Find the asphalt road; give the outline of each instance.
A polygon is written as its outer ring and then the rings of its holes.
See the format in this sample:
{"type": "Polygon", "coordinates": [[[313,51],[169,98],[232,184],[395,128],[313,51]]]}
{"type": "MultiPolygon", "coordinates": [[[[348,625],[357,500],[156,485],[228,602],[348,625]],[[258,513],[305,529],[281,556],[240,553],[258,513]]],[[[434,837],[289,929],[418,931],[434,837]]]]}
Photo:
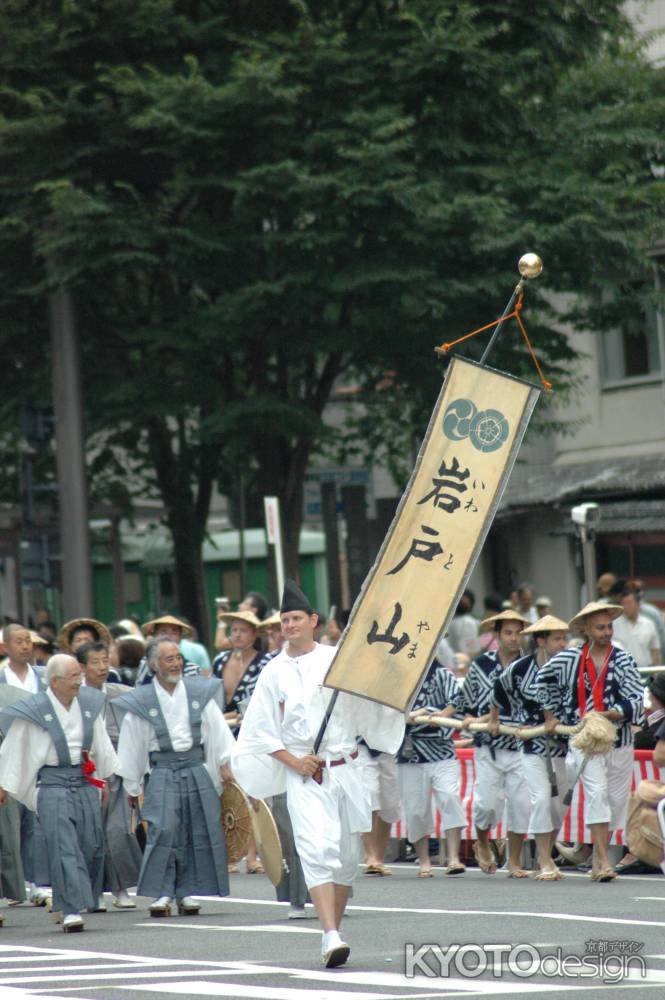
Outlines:
{"type": "Polygon", "coordinates": [[[231,875],[232,896],[224,900],[203,900],[201,915],[157,920],[148,917],[147,900],[139,899],[137,910],[86,915],[85,932],[65,936],[45,911],[28,905],[0,910],[6,921],[0,933],[0,999],[34,997],[79,1000],[164,1000],[169,997],[223,997],[274,1000],[390,1000],[485,996],[530,997],[545,993],[558,1000],[573,989],[589,1000],[632,996],[665,998],[665,877],[628,875],[613,883],[597,886],[581,873],[571,873],[559,884],[508,879],[504,871],[489,877],[472,868],[464,876],[448,879],[440,868],[432,880],[418,880],[414,864],[393,865],[392,878],[359,877],[342,932],[352,948],[349,963],[342,969],[325,971],[320,962],[320,934],[316,920],[288,921],[288,906],[275,903],[272,887],[265,876],[231,875]],[[563,957],[587,955],[587,963],[568,957],[561,975],[563,957]],[[450,945],[470,945],[464,951],[450,952],[450,945]],[[506,945],[488,953],[482,945],[506,945]],[[425,959],[435,975],[426,975],[425,959]],[[404,958],[410,945],[413,961],[404,958]]]}

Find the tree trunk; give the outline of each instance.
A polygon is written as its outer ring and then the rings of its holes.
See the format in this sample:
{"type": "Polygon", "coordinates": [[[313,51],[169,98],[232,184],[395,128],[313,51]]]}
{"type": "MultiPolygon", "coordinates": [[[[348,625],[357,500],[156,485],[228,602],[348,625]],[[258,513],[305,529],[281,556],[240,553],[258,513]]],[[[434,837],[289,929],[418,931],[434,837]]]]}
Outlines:
{"type": "Polygon", "coordinates": [[[176,598],[178,609],[197,629],[200,641],[208,648],[210,647],[210,619],[202,551],[203,537],[200,526],[194,523],[194,516],[182,516],[187,512],[179,511],[177,516],[169,519],[169,526],[172,534],[175,569],[176,598]]]}
{"type": "Polygon", "coordinates": [[[193,477],[191,455],[182,422],[175,450],[175,436],[164,420],[154,418],[148,422],[148,439],[160,492],[166,511],[166,522],[172,535],[175,567],[175,586],[178,609],[197,629],[200,641],[208,647],[210,643],[210,621],[202,553],[211,495],[212,473],[212,462],[202,460],[196,477],[197,495],[193,496],[190,481],[193,477]]]}

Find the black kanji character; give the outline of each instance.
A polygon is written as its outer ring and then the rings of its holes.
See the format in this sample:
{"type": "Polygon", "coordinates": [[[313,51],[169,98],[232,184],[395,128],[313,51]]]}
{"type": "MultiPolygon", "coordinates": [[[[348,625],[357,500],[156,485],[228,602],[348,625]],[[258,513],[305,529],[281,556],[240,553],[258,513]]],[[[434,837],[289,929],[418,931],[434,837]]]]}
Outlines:
{"type": "Polygon", "coordinates": [[[453,490],[459,493],[466,492],[467,488],[464,482],[469,476],[469,469],[460,470],[458,458],[453,457],[451,468],[446,467],[445,458],[439,468],[439,478],[432,478],[433,489],[417,502],[421,505],[433,499],[433,506],[452,514],[460,505],[460,499],[449,491],[453,490]]]}
{"type": "Polygon", "coordinates": [[[410,636],[404,631],[399,639],[394,634],[394,630],[401,618],[402,614],[402,608],[400,602],[395,602],[395,609],[387,630],[383,634],[378,632],[379,626],[376,620],[373,623],[371,628],[366,637],[368,644],[373,644],[379,642],[385,643],[391,646],[390,655],[394,655],[401,651],[410,641],[410,636]]]}
{"type": "MultiPolygon", "coordinates": [[[[423,539],[417,539],[412,539],[410,549],[401,561],[391,570],[385,575],[391,575],[399,572],[412,556],[430,562],[438,555],[442,554],[444,550],[439,542],[434,542],[423,539]]],[[[438,536],[438,531],[422,524],[422,531],[426,534],[438,536]]]]}

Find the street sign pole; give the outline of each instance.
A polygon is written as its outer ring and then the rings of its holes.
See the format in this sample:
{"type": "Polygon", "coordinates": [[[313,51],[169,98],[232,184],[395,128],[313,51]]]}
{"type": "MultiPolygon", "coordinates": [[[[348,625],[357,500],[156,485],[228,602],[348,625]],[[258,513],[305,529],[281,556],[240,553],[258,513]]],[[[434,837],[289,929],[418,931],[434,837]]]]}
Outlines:
{"type": "Polygon", "coordinates": [[[275,562],[277,585],[277,599],[279,604],[284,589],[285,575],[279,498],[273,496],[264,496],[264,507],[267,539],[269,544],[274,546],[275,552],[275,562]]]}

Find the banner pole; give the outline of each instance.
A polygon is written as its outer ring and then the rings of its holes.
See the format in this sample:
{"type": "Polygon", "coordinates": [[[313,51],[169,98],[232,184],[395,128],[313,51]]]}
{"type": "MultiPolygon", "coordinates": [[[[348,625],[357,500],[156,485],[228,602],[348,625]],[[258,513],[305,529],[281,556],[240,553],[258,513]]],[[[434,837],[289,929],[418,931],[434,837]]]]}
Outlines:
{"type": "Polygon", "coordinates": [[[542,271],[542,260],[536,254],[528,253],[522,256],[517,264],[521,277],[485,349],[479,362],[481,366],[487,366],[487,359],[504,324],[506,318],[511,312],[518,296],[526,284],[527,279],[532,279],[538,277],[542,271]]]}
{"type": "MultiPolygon", "coordinates": [[[[533,253],[525,253],[518,262],[518,270],[521,276],[503,313],[483,353],[479,363],[483,367],[487,367],[487,359],[505,322],[506,317],[510,315],[518,296],[524,287],[527,280],[538,277],[542,271],[543,266],[541,258],[533,253]]],[[[335,707],[339,693],[339,689],[335,687],[329,702],[314,743],[314,754],[318,753],[327,727],[335,707]]]]}
{"type": "Polygon", "coordinates": [[[514,290],[512,295],[482,355],[479,362],[480,366],[487,367],[487,359],[499,335],[507,317],[512,311],[517,298],[524,286],[524,279],[520,279],[514,290]]]}

